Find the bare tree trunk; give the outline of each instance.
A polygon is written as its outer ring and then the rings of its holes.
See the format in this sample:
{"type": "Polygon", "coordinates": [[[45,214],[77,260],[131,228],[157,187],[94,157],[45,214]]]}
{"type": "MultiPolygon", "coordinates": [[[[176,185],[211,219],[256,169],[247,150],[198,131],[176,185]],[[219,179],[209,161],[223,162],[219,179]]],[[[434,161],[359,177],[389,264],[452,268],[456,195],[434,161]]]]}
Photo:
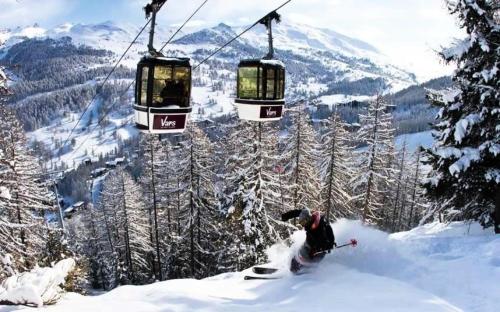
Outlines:
{"type": "Polygon", "coordinates": [[[162,268],[161,263],[161,258],[159,240],[158,217],[157,207],[156,190],[155,177],[154,162],[154,158],[153,141],[151,138],[150,142],[151,164],[151,183],[153,198],[153,204],[154,224],[155,238],[157,263],[158,269],[158,278],[160,281],[163,280],[162,268]]]}
{"type": "Polygon", "coordinates": [[[397,227],[400,232],[401,229],[402,221],[402,217],[404,213],[406,205],[406,196],[408,180],[406,179],[405,179],[403,192],[402,195],[402,201],[400,209],[398,223],[397,227]]]}
{"type": "Polygon", "coordinates": [[[124,229],[125,249],[127,268],[127,276],[129,280],[130,281],[132,277],[133,273],[132,261],[130,243],[129,228],[129,222],[127,210],[127,206],[125,190],[125,182],[124,178],[123,173],[121,173],[122,185],[123,207],[124,219],[124,229]]]}
{"type": "Polygon", "coordinates": [[[194,253],[195,255],[194,240],[194,208],[193,181],[193,171],[194,162],[193,164],[194,159],[193,154],[193,143],[191,137],[190,158],[190,226],[190,251],[191,273],[191,277],[194,277],[195,273],[195,258],[194,253]]]}
{"type": "Polygon", "coordinates": [[[417,161],[413,185],[412,199],[411,201],[410,214],[408,224],[408,228],[411,229],[412,225],[413,213],[415,205],[416,193],[417,188],[418,184],[418,180],[420,167],[420,163],[421,151],[419,148],[418,152],[417,157],[416,163],[417,161]]]}
{"type": "Polygon", "coordinates": [[[300,171],[300,165],[299,167],[300,161],[300,156],[301,136],[301,120],[300,111],[299,113],[299,117],[297,123],[297,139],[296,160],[296,165],[295,180],[294,201],[294,209],[298,209],[298,187],[300,171]]]}
{"type": "Polygon", "coordinates": [[[494,220],[495,232],[496,234],[500,234],[500,187],[497,187],[495,202],[495,213],[494,220]]]}
{"type": "Polygon", "coordinates": [[[335,117],[333,126],[335,135],[333,139],[332,138],[331,153],[331,157],[329,175],[330,173],[328,184],[327,206],[326,217],[327,220],[330,220],[330,214],[333,207],[332,206],[332,193],[333,183],[334,167],[336,159],[335,158],[336,140],[337,138],[336,133],[337,135],[336,123],[337,119],[335,117]]]}
{"type": "MultiPolygon", "coordinates": [[[[401,185],[401,181],[403,174],[404,169],[404,165],[406,149],[406,141],[403,146],[402,155],[399,171],[397,188],[395,201],[393,211],[392,226],[392,231],[396,231],[395,226],[396,214],[399,200],[401,185]]],[[[398,219],[401,220],[401,214],[398,219]]]]}
{"type": "Polygon", "coordinates": [[[372,138],[373,140],[372,145],[373,143],[372,150],[370,156],[370,162],[368,166],[369,176],[367,183],[367,190],[365,198],[365,201],[363,209],[362,222],[365,223],[369,212],[369,206],[371,198],[371,192],[373,185],[373,174],[372,172],[374,168],[375,159],[376,155],[376,151],[378,127],[378,114],[380,102],[380,98],[377,96],[376,102],[375,115],[373,131],[372,138]]]}

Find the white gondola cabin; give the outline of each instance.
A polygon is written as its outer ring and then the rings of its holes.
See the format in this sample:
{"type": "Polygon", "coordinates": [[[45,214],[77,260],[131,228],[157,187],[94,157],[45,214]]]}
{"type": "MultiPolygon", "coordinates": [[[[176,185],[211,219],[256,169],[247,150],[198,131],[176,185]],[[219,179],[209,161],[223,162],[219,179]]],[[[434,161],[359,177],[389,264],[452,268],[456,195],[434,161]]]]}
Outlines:
{"type": "Polygon", "coordinates": [[[136,127],[142,131],[156,134],[173,133],[180,133],[184,131],[189,115],[192,110],[190,103],[191,89],[191,67],[189,58],[170,58],[155,56],[146,56],[137,64],[137,70],[134,111],[136,127]]]}
{"type": "Polygon", "coordinates": [[[258,59],[256,60],[242,60],[239,64],[237,78],[237,98],[234,100],[238,110],[239,118],[247,120],[258,121],[271,121],[281,119],[285,102],[284,98],[285,80],[285,66],[281,61],[275,60],[258,59]]]}
{"type": "Polygon", "coordinates": [[[237,106],[239,118],[254,121],[268,121],[281,120],[283,113],[283,108],[285,104],[284,96],[285,86],[285,66],[282,62],[273,58],[274,54],[272,30],[272,24],[273,20],[280,21],[280,15],[273,11],[260,20],[259,23],[263,24],[267,27],[269,49],[268,54],[262,59],[241,60],[238,66],[237,81],[237,96],[235,100],[235,105],[237,106]]]}

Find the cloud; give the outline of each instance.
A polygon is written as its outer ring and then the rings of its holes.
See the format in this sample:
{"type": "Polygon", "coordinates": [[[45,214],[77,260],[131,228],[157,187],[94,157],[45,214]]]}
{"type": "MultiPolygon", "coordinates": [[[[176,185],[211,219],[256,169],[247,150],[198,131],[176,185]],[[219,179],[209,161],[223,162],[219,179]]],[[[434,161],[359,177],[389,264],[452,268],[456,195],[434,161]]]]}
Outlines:
{"type": "Polygon", "coordinates": [[[41,23],[48,22],[55,17],[66,14],[77,4],[77,0],[0,0],[0,28],[5,27],[25,26],[34,24],[35,23],[41,23]]]}

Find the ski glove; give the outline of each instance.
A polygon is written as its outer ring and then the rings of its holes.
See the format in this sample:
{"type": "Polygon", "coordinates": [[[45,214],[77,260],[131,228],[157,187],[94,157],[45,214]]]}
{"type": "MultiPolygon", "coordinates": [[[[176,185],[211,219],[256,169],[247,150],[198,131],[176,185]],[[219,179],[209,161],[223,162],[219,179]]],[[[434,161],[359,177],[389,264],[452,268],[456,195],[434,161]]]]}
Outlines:
{"type": "Polygon", "coordinates": [[[281,220],[285,222],[286,221],[290,220],[290,219],[299,217],[301,211],[303,210],[299,209],[296,209],[298,210],[292,210],[285,213],[281,215],[281,220]]]}

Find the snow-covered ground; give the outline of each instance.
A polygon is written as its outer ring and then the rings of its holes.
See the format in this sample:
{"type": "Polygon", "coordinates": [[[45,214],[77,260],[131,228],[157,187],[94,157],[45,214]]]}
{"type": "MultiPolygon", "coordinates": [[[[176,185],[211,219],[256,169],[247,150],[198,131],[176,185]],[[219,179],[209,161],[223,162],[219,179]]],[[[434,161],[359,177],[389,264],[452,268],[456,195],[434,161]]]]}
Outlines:
{"type": "Polygon", "coordinates": [[[336,105],[350,103],[354,101],[363,102],[367,102],[373,99],[373,97],[371,96],[356,96],[341,94],[335,94],[333,95],[328,95],[320,97],[319,100],[323,104],[327,105],[331,108],[336,105]]]}
{"type": "Polygon", "coordinates": [[[80,113],[72,113],[65,117],[55,121],[52,125],[38,129],[27,134],[30,140],[42,142],[51,150],[56,151],[56,142],[65,143],[72,129],[76,128],[68,143],[73,139],[74,144],[70,150],[60,156],[56,155],[46,163],[48,169],[52,169],[51,166],[65,164],[72,168],[77,167],[82,161],[88,157],[98,157],[113,152],[119,145],[118,139],[124,141],[138,135],[138,131],[133,124],[133,115],[126,112],[111,112],[108,116],[108,122],[106,126],[98,126],[99,117],[98,110],[102,105],[102,101],[96,99],[90,106],[79,122],[80,113]]]}
{"type": "Polygon", "coordinates": [[[416,151],[419,147],[428,148],[432,147],[434,140],[432,136],[432,131],[426,131],[422,132],[408,134],[398,135],[395,140],[395,144],[399,150],[406,143],[408,151],[412,153],[416,151]]]}
{"type": "MultiPolygon", "coordinates": [[[[44,308],[48,311],[269,311],[471,311],[498,311],[498,296],[500,289],[500,237],[496,237],[491,230],[482,230],[478,224],[453,223],[449,225],[435,223],[426,225],[410,231],[390,235],[362,225],[357,221],[340,220],[333,225],[339,244],[355,236],[359,241],[358,247],[339,249],[328,255],[317,269],[309,274],[294,276],[283,270],[281,279],[265,281],[246,281],[242,279],[249,271],[224,274],[203,280],[173,280],[146,286],[124,286],[99,296],[86,297],[75,294],[66,294],[58,304],[44,308]]],[[[296,232],[293,238],[296,243],[290,249],[279,245],[271,247],[270,256],[274,265],[285,267],[290,253],[304,238],[304,232],[296,232]]],[[[0,311],[32,311],[29,307],[0,307],[0,311]]]]}

